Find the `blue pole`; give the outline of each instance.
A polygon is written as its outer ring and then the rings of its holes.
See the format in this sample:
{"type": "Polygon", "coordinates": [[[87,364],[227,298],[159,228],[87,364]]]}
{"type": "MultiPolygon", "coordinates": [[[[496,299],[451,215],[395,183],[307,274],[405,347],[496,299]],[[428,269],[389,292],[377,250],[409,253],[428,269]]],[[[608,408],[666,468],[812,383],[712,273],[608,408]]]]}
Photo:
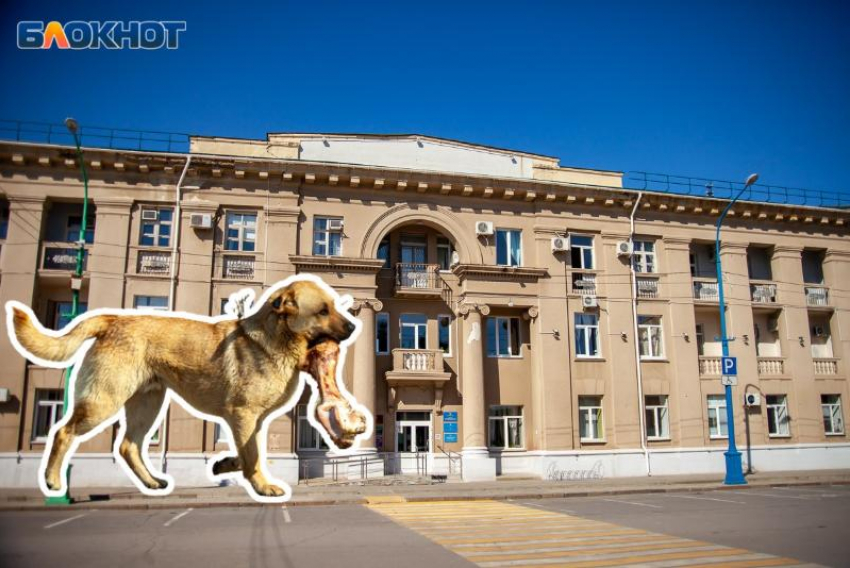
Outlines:
{"type": "MultiPolygon", "coordinates": [[[[725,385],[725,393],[728,436],[728,448],[725,454],[725,476],[724,485],[743,485],[747,484],[743,474],[743,470],[741,454],[736,447],[735,436],[734,411],[731,385],[725,385]]],[[[730,201],[721,214],[716,225],[715,259],[719,298],[720,326],[722,353],[723,357],[729,357],[729,341],[726,328],[726,311],[720,250],[721,243],[720,234],[722,224],[729,210],[749,186],[747,183],[742,190],[730,201]]]]}

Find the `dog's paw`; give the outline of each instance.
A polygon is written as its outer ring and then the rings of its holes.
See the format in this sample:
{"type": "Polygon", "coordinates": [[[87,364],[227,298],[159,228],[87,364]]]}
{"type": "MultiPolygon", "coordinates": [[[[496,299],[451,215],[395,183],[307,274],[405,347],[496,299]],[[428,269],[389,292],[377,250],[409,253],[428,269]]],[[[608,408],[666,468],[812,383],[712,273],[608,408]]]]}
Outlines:
{"type": "Polygon", "coordinates": [[[45,483],[48,489],[52,491],[57,491],[61,489],[61,483],[58,475],[47,475],[45,478],[45,483]]]}
{"type": "Polygon", "coordinates": [[[226,457],[213,463],[212,470],[213,475],[218,475],[242,470],[241,469],[241,465],[237,457],[226,457]]]}
{"type": "Polygon", "coordinates": [[[257,494],[261,496],[268,497],[279,497],[285,495],[285,492],[283,488],[277,485],[269,483],[257,484],[252,483],[252,486],[257,494]]]}
{"type": "Polygon", "coordinates": [[[153,490],[160,490],[168,488],[168,481],[156,478],[152,478],[152,481],[143,482],[146,487],[153,490]]]}

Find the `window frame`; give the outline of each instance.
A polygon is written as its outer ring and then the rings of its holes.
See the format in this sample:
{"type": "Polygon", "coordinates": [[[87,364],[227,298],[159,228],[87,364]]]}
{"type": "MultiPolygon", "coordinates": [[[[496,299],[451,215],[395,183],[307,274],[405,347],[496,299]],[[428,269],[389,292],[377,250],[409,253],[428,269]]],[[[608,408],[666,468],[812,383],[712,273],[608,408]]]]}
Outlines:
{"type": "Polygon", "coordinates": [[[168,311],[169,308],[168,303],[168,296],[137,295],[133,295],[133,309],[152,311],[168,311]],[[139,300],[144,298],[148,300],[148,301],[152,299],[161,299],[165,301],[165,306],[152,306],[149,304],[139,306],[139,300]]]}
{"type": "Polygon", "coordinates": [[[8,203],[0,204],[0,240],[6,240],[8,233],[8,228],[10,221],[10,207],[8,203]]]}
{"type": "Polygon", "coordinates": [[[390,339],[391,335],[390,322],[390,316],[389,312],[377,312],[375,315],[375,349],[376,355],[382,356],[389,355],[391,351],[390,339]],[[385,341],[386,349],[382,351],[379,346],[380,346],[379,334],[380,332],[380,321],[383,320],[386,322],[386,337],[385,341]]]}
{"type": "Polygon", "coordinates": [[[142,205],[139,210],[139,216],[140,222],[139,231],[138,246],[146,248],[167,248],[171,246],[174,224],[174,208],[148,205],[142,205]],[[152,210],[157,211],[157,220],[152,222],[142,219],[142,212],[152,210]],[[166,240],[165,244],[162,244],[161,226],[169,226],[168,236],[164,237],[166,240]],[[167,210],[171,215],[171,219],[167,221],[161,221],[161,212],[167,210]],[[145,226],[153,226],[153,233],[150,235],[145,235],[145,226]],[[143,239],[147,236],[152,239],[153,244],[144,244],[143,239]]]}
{"type": "Polygon", "coordinates": [[[632,255],[634,271],[641,274],[654,274],[658,272],[656,245],[656,241],[647,239],[633,239],[633,251],[632,255]],[[648,251],[647,246],[651,248],[648,251]]]}
{"type": "Polygon", "coordinates": [[[580,395],[578,398],[578,410],[580,441],[582,443],[606,443],[603,404],[603,395],[580,395]],[[587,437],[581,435],[582,428],[585,422],[597,437],[587,437]],[[588,404],[588,402],[596,402],[594,404],[588,404]],[[590,399],[597,399],[594,401],[590,401],[590,399]],[[589,421],[585,420],[586,415],[589,421]],[[595,417],[593,421],[594,414],[596,410],[595,417]]]}
{"type": "Polygon", "coordinates": [[[487,336],[486,343],[487,357],[492,358],[522,358],[522,331],[519,317],[513,316],[486,316],[487,320],[485,324],[487,336]],[[509,320],[507,329],[508,333],[507,344],[507,353],[502,354],[498,330],[500,326],[500,320],[509,320]],[[489,339],[492,335],[495,339],[495,352],[491,352],[489,348],[489,339]],[[517,354],[512,353],[514,341],[513,340],[515,330],[516,332],[516,338],[517,354]],[[490,321],[494,322],[492,332],[491,330],[490,321]]]}
{"type": "Polygon", "coordinates": [[[441,341],[441,332],[443,328],[441,321],[446,319],[448,323],[445,327],[448,333],[447,344],[447,350],[443,351],[443,358],[451,358],[453,355],[453,347],[452,342],[453,336],[452,329],[453,319],[451,315],[447,314],[438,314],[436,319],[437,321],[437,338],[438,340],[437,345],[438,349],[442,350],[441,341]]]}
{"type": "Polygon", "coordinates": [[[575,312],[574,317],[574,328],[576,359],[602,359],[602,354],[600,338],[600,317],[596,314],[579,312],[575,312]],[[579,317],[591,317],[595,319],[595,324],[579,324],[579,317]],[[585,353],[580,352],[579,347],[579,330],[584,330],[584,334],[583,349],[585,353]],[[590,354],[591,334],[595,334],[596,353],[590,354]]]}
{"type": "Polygon", "coordinates": [[[522,405],[490,405],[488,412],[488,420],[487,437],[488,449],[496,451],[521,451],[525,449],[524,409],[522,405]],[[505,446],[500,446],[494,445],[492,433],[491,429],[494,422],[501,422],[502,435],[505,442],[505,446]],[[509,425],[512,421],[518,423],[520,443],[516,446],[510,445],[510,430],[509,425]],[[503,415],[499,416],[493,414],[494,411],[501,409],[518,409],[518,414],[503,415]]]}
{"type": "Polygon", "coordinates": [[[295,411],[296,437],[296,451],[330,451],[330,447],[325,442],[321,434],[310,422],[307,414],[308,404],[297,404],[295,411]],[[311,429],[315,436],[316,444],[312,447],[304,447],[301,442],[302,428],[305,427],[311,429]]]}
{"type": "Polygon", "coordinates": [[[454,251],[454,246],[449,238],[442,236],[437,236],[436,241],[436,259],[440,271],[445,272],[451,271],[452,255],[454,251]],[[446,250],[445,258],[446,262],[444,267],[441,257],[441,250],[446,250]]]}
{"type": "MultiPolygon", "coordinates": [[[[377,250],[376,257],[378,259],[384,260],[384,264],[381,269],[387,269],[391,268],[391,241],[389,236],[385,236],[380,242],[377,250]]],[[[315,238],[314,240],[314,247],[315,245],[315,238]]]]}
{"type": "MultiPolygon", "coordinates": [[[[80,238],[80,234],[82,230],[82,212],[78,215],[69,215],[66,217],[65,240],[64,242],[71,243],[77,243],[80,238]],[[70,235],[76,230],[77,239],[72,239],[70,235]],[[72,223],[72,220],[78,220],[76,224],[72,223]],[[74,225],[77,229],[73,229],[74,225]]],[[[86,245],[91,245],[94,243],[95,223],[96,216],[90,215],[86,223],[86,229],[84,239],[86,245]]]]}
{"type": "Polygon", "coordinates": [[[707,395],[707,408],[709,439],[714,440],[723,440],[728,439],[728,422],[726,422],[726,433],[723,435],[723,425],[727,417],[727,408],[725,395],[707,395]],[[711,434],[711,417],[712,413],[716,413],[717,427],[717,434],[711,434]],[[711,403],[716,402],[716,404],[711,403]]]}
{"type": "Polygon", "coordinates": [[[638,344],[640,360],[665,360],[665,351],[662,316],[648,315],[638,315],[638,344]],[[647,339],[647,346],[649,350],[648,355],[643,352],[642,332],[646,329],[647,339]],[[653,330],[658,336],[658,341],[659,353],[654,353],[652,338],[653,330]],[[658,323],[642,323],[642,320],[646,321],[647,319],[657,320],[658,323]]]}
{"type": "Polygon", "coordinates": [[[428,319],[426,314],[414,312],[407,313],[403,313],[399,315],[399,344],[401,349],[423,350],[427,350],[429,345],[427,327],[428,319]],[[403,336],[403,331],[405,327],[414,327],[414,343],[418,346],[412,347],[404,347],[403,336]],[[425,320],[422,322],[404,322],[403,319],[406,316],[420,316],[425,320]],[[418,347],[420,337],[418,331],[420,327],[424,327],[424,347],[418,347]]]}
{"type": "Polygon", "coordinates": [[[313,215],[313,231],[312,252],[313,256],[332,257],[338,257],[343,256],[343,229],[336,229],[332,230],[328,228],[328,221],[333,220],[337,220],[344,221],[344,217],[340,216],[313,215]],[[338,244],[336,252],[332,252],[332,236],[338,236],[338,244]],[[324,222],[324,228],[318,228],[318,222],[324,222]],[[318,251],[318,247],[324,247],[325,251],[323,253],[318,251]]]}
{"type": "Polygon", "coordinates": [[[36,388],[34,395],[33,417],[31,434],[30,438],[32,443],[46,443],[51,431],[58,421],[60,421],[64,415],[64,393],[63,389],[48,388],[36,388]],[[48,412],[49,419],[48,420],[47,432],[42,436],[37,434],[36,430],[42,412],[48,412]],[[39,394],[55,392],[59,397],[58,399],[41,399],[39,394]],[[57,408],[62,409],[57,414],[57,408]]]}
{"type": "Polygon", "coordinates": [[[259,216],[257,211],[227,210],[225,214],[224,250],[230,252],[245,252],[252,253],[256,252],[256,246],[258,238],[259,226],[259,216]],[[246,222],[246,217],[253,217],[253,229],[254,235],[253,239],[249,239],[246,235],[251,227],[249,222],[246,222]],[[237,236],[234,241],[229,235],[230,228],[235,228],[237,232],[237,236]],[[237,216],[240,216],[240,222],[236,224],[231,223],[231,219],[237,216]],[[231,242],[236,242],[236,249],[230,246],[231,242]],[[251,248],[247,249],[245,244],[250,244],[251,248]]]}
{"type": "Polygon", "coordinates": [[[824,424],[824,431],[826,436],[841,436],[845,435],[844,418],[841,398],[841,394],[821,394],[821,408],[822,412],[828,408],[837,408],[838,412],[839,426],[840,430],[836,430],[834,421],[835,415],[832,411],[829,415],[831,430],[827,432],[825,421],[824,424]],[[836,402],[828,403],[824,403],[824,397],[835,397],[836,402]]]}
{"type": "MultiPolygon", "coordinates": [[[[51,318],[52,322],[52,330],[60,331],[75,320],[70,318],[65,324],[60,327],[59,324],[62,318],[63,313],[61,308],[65,306],[69,308],[69,311],[64,313],[70,314],[70,309],[72,309],[73,303],[72,301],[52,301],[52,310],[53,310],[51,318]]],[[[78,317],[87,311],[87,302],[78,302],[78,310],[77,317],[78,317]]]]}
{"type": "Polygon", "coordinates": [[[788,414],[788,394],[770,394],[765,396],[766,416],[768,427],[767,429],[769,438],[791,438],[790,423],[790,417],[788,414]],[[781,409],[784,413],[784,422],[782,422],[785,431],[783,433],[779,427],[777,432],[771,432],[771,414],[774,414],[773,421],[774,425],[780,426],[780,416],[777,415],[777,409],[781,409]],[[781,397],[781,404],[775,402],[771,403],[770,400],[771,397],[781,397]]]}
{"type": "Polygon", "coordinates": [[[496,248],[496,266],[518,267],[522,265],[522,230],[513,228],[497,228],[494,233],[496,248]],[[499,244],[500,240],[499,235],[501,233],[505,234],[504,242],[506,247],[505,254],[505,262],[499,262],[499,244]],[[511,253],[515,239],[518,239],[518,244],[516,248],[517,252],[517,257],[514,262],[512,258],[511,253]]]}
{"type": "Polygon", "coordinates": [[[670,428],[669,395],[645,395],[644,400],[645,424],[647,441],[668,441],[671,439],[670,428]],[[649,433],[649,420],[647,415],[651,411],[656,434],[651,436],[649,433]],[[647,400],[651,398],[663,399],[663,404],[649,404],[647,400]],[[662,409],[664,413],[663,419],[661,413],[662,409]],[[661,431],[667,431],[662,436],[661,431]],[[658,428],[663,424],[664,428],[658,428]]]}
{"type": "Polygon", "coordinates": [[[570,267],[577,270],[595,270],[595,240],[593,235],[583,234],[577,234],[569,233],[570,253],[570,267]],[[590,239],[590,245],[575,245],[575,237],[590,239]],[[574,253],[574,249],[582,251],[578,254],[581,261],[579,264],[582,266],[575,266],[573,257],[574,253]],[[588,250],[590,254],[590,266],[585,266],[586,263],[585,254],[588,250]]]}

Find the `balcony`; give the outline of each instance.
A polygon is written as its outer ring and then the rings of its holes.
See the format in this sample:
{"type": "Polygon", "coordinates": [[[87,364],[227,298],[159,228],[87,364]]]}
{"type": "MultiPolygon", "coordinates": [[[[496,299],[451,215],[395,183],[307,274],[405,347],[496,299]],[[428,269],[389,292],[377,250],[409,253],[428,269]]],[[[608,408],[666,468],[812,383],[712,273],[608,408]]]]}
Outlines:
{"type": "Polygon", "coordinates": [[[720,376],[722,373],[721,357],[699,356],[699,374],[702,376],[720,376]]]}
{"type": "Polygon", "coordinates": [[[751,299],[754,304],[771,305],[777,303],[777,287],[775,283],[764,282],[752,283],[751,281],[750,288],[751,299]]]}
{"type": "Polygon", "coordinates": [[[443,283],[439,273],[439,265],[435,264],[415,263],[398,263],[396,266],[395,297],[418,298],[440,298],[443,292],[443,283]]]}
{"type": "Polygon", "coordinates": [[[758,357],[757,364],[758,372],[759,376],[780,376],[784,375],[784,358],[780,357],[758,357]]]}
{"type": "Polygon", "coordinates": [[[444,385],[451,377],[451,373],[444,370],[443,353],[439,350],[415,349],[392,349],[393,366],[392,370],[386,372],[386,379],[390,389],[388,395],[390,399],[390,406],[394,405],[396,388],[409,386],[413,387],[432,386],[434,390],[436,405],[439,409],[442,403],[442,394],[444,385]]]}
{"type": "Polygon", "coordinates": [[[837,375],[838,366],[837,363],[837,359],[833,358],[813,358],[814,374],[817,376],[828,376],[837,375]]]}
{"type": "Polygon", "coordinates": [[[658,278],[642,276],[638,276],[636,279],[637,289],[637,297],[640,299],[657,299],[659,296],[659,283],[658,278]]]}
{"type": "MultiPolygon", "coordinates": [[[[54,242],[50,243],[44,243],[42,250],[42,263],[41,268],[45,270],[56,271],[67,271],[71,272],[76,270],[76,261],[78,248],[75,243],[59,242],[54,242]]],[[[88,248],[87,245],[83,258],[83,271],[87,270],[88,248]]]]}
{"type": "Polygon", "coordinates": [[[220,257],[220,277],[225,280],[250,281],[255,280],[256,276],[255,267],[257,258],[253,255],[245,255],[227,254],[220,257]]]}
{"type": "Polygon", "coordinates": [[[693,295],[695,300],[707,302],[719,302],[719,290],[717,280],[709,278],[694,278],[693,285],[693,295]]]}
{"type": "Polygon", "coordinates": [[[593,296],[597,294],[596,274],[584,272],[573,272],[571,276],[572,284],[571,288],[573,294],[593,296]]]}
{"type": "Polygon", "coordinates": [[[807,306],[812,307],[829,307],[829,292],[828,288],[821,286],[807,286],[804,287],[805,291],[806,301],[807,306]]]}
{"type": "Polygon", "coordinates": [[[136,273],[139,274],[159,276],[167,276],[171,273],[172,255],[169,251],[153,250],[139,250],[137,257],[137,266],[136,273]]]}

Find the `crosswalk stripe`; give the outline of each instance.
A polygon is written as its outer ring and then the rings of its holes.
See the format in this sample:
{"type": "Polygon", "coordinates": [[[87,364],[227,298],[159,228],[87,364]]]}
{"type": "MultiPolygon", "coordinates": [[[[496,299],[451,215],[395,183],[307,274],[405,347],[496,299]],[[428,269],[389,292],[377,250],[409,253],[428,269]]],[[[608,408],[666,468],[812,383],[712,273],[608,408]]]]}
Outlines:
{"type": "Polygon", "coordinates": [[[569,566],[573,568],[594,568],[604,566],[674,568],[686,566],[749,568],[798,565],[800,561],[716,544],[652,532],[562,513],[500,502],[473,501],[409,503],[373,503],[366,506],[423,536],[483,568],[530,566],[569,566]]]}

